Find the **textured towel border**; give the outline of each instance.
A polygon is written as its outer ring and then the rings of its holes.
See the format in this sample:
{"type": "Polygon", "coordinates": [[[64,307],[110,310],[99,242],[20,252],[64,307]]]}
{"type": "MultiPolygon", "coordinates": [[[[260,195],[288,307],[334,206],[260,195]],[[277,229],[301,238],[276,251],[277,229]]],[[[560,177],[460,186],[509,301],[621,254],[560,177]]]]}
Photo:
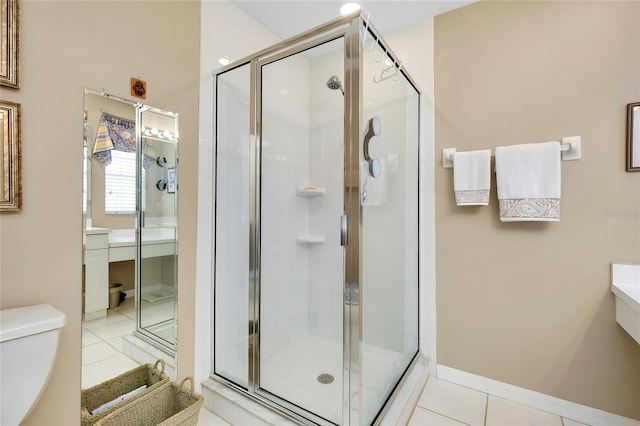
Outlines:
{"type": "Polygon", "coordinates": [[[489,199],[490,190],[456,190],[455,193],[455,198],[457,206],[472,205],[488,205],[489,199]]]}
{"type": "Polygon", "coordinates": [[[526,198],[524,199],[503,199],[499,200],[500,217],[501,221],[559,221],[560,217],[560,198],[526,198]]]}

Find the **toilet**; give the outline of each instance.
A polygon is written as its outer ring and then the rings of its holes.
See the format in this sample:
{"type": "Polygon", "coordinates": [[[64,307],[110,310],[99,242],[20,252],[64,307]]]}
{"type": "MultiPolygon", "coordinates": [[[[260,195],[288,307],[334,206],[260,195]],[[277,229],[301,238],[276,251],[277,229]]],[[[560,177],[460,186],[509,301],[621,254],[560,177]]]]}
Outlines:
{"type": "Polygon", "coordinates": [[[66,315],[47,304],[36,305],[10,309],[0,310],[0,425],[7,426],[19,425],[34,407],[47,383],[53,366],[58,346],[60,329],[66,324],[66,315]]]}

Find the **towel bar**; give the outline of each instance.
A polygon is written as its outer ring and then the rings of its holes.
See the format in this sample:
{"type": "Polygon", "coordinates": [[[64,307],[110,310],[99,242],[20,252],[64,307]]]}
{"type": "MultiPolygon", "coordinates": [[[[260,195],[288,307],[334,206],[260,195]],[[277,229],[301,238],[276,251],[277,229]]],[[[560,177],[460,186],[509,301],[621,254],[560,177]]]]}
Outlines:
{"type": "MultiPolygon", "coordinates": [[[[572,136],[570,137],[563,137],[561,142],[561,150],[562,160],[568,161],[581,159],[581,136],[572,136]]],[[[456,148],[444,148],[442,158],[442,168],[453,168],[453,155],[456,151],[456,148]]],[[[494,156],[494,149],[490,155],[494,156]]]]}

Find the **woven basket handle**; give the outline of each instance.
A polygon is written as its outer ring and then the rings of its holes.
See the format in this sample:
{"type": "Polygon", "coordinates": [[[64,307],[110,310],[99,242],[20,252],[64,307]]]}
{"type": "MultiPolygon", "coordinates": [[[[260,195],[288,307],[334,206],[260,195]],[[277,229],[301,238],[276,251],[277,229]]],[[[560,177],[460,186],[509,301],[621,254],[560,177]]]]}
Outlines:
{"type": "Polygon", "coordinates": [[[154,369],[158,370],[162,373],[164,373],[165,367],[165,361],[161,359],[159,359],[155,362],[154,367],[154,369]],[[162,365],[161,366],[161,369],[158,368],[158,364],[162,365]]]}
{"type": "Polygon", "coordinates": [[[192,394],[194,391],[194,381],[192,377],[185,377],[180,383],[180,388],[183,388],[185,384],[186,381],[189,381],[190,384],[189,389],[189,390],[192,394]]]}

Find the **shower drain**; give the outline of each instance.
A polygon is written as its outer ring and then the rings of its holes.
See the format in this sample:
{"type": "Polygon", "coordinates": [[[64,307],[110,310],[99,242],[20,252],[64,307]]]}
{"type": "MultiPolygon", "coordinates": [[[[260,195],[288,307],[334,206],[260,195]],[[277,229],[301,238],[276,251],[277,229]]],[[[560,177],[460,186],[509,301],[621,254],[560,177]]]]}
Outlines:
{"type": "Polygon", "coordinates": [[[334,377],[331,375],[326,373],[322,373],[324,374],[320,374],[317,378],[317,381],[322,384],[329,384],[333,382],[334,381],[334,377]]]}

